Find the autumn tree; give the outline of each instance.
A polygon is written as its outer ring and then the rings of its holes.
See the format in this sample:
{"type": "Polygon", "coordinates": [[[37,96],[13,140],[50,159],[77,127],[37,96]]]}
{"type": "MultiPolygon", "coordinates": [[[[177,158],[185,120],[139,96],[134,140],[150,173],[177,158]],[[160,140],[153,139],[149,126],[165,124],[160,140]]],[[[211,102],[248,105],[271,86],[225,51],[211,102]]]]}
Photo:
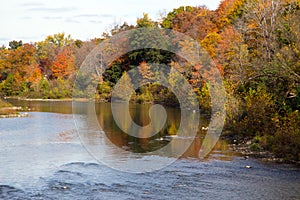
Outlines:
{"type": "Polygon", "coordinates": [[[184,33],[195,39],[199,41],[203,40],[207,35],[208,33],[212,32],[217,31],[216,26],[214,19],[214,11],[209,10],[209,9],[204,6],[200,7],[198,7],[191,9],[187,9],[183,12],[179,12],[176,16],[172,18],[171,28],[176,31],[183,33],[184,33]]]}
{"type": "Polygon", "coordinates": [[[79,48],[75,48],[74,51],[74,55],[75,59],[74,64],[76,69],[79,69],[82,64],[83,63],[85,59],[88,55],[97,45],[96,41],[90,40],[92,41],[89,41],[83,42],[79,48]]]}
{"type": "Polygon", "coordinates": [[[40,42],[36,42],[35,44],[37,49],[37,53],[39,58],[39,64],[43,74],[44,74],[48,77],[51,77],[52,72],[51,68],[53,67],[53,63],[56,58],[57,54],[60,53],[65,46],[72,46],[74,43],[74,41],[69,34],[67,36],[63,33],[59,33],[53,35],[47,36],[45,40],[40,42]]]}
{"type": "Polygon", "coordinates": [[[3,49],[1,53],[1,62],[2,67],[1,72],[1,79],[4,80],[1,84],[5,86],[7,92],[11,95],[19,94],[30,88],[30,86],[38,83],[41,78],[41,74],[40,69],[38,65],[35,46],[31,44],[25,44],[15,49],[11,49],[9,50],[3,49]],[[9,88],[6,84],[10,84],[9,88]]]}
{"type": "Polygon", "coordinates": [[[239,85],[244,84],[247,79],[251,77],[252,73],[250,68],[249,57],[249,53],[248,46],[244,40],[243,35],[236,30],[232,26],[228,26],[220,33],[220,39],[216,48],[217,54],[215,61],[218,67],[223,69],[225,78],[230,79],[234,84],[239,85]]]}
{"type": "Polygon", "coordinates": [[[68,47],[64,47],[56,56],[51,69],[52,71],[52,76],[55,78],[61,79],[65,79],[70,78],[70,76],[75,72],[74,68],[75,69],[74,63],[75,59],[72,50],[68,47]]]}
{"type": "Polygon", "coordinates": [[[152,70],[150,65],[149,65],[145,62],[141,62],[141,63],[138,67],[138,71],[141,76],[143,81],[142,80],[142,84],[150,83],[153,79],[154,81],[154,74],[153,70],[152,70]]]}
{"type": "MultiPolygon", "coordinates": [[[[110,33],[112,36],[121,32],[131,30],[135,27],[132,25],[127,25],[129,24],[125,22],[121,25],[115,25],[114,27],[110,32],[110,33]]],[[[147,14],[146,18],[149,18],[147,14]]],[[[141,21],[140,23],[142,23],[141,21]]]]}
{"type": "Polygon", "coordinates": [[[127,74],[127,72],[124,72],[121,78],[116,86],[115,85],[114,92],[115,92],[114,97],[121,100],[129,102],[129,101],[131,97],[132,93],[134,90],[133,84],[132,84],[130,75],[127,74]]]}
{"type": "Polygon", "coordinates": [[[225,26],[234,24],[237,20],[243,16],[247,0],[222,0],[220,4],[215,12],[216,18],[215,17],[217,25],[220,30],[224,28],[225,26]]]}
{"type": "Polygon", "coordinates": [[[173,27],[173,19],[179,14],[185,12],[189,12],[193,11],[194,7],[188,6],[181,6],[181,7],[174,9],[172,10],[174,11],[169,12],[166,17],[164,17],[162,22],[161,25],[164,28],[168,29],[172,29],[173,27]]]}
{"type": "Polygon", "coordinates": [[[260,0],[247,3],[245,9],[245,14],[243,19],[243,23],[239,23],[244,28],[239,28],[239,31],[245,39],[249,52],[249,56],[251,64],[251,74],[248,75],[247,83],[261,82],[268,86],[272,93],[276,94],[276,100],[279,105],[284,105],[289,94],[296,89],[300,79],[298,67],[299,66],[297,56],[300,56],[295,52],[299,52],[299,43],[295,42],[299,40],[299,27],[296,23],[299,19],[299,1],[297,0],[290,1],[280,0],[273,1],[269,0],[260,0]]]}

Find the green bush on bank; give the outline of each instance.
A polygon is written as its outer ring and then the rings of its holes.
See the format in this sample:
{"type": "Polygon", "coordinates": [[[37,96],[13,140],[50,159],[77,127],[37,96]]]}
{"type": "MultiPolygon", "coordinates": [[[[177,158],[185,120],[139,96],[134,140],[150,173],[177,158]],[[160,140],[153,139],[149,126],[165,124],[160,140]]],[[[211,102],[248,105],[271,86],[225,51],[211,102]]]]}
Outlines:
{"type": "MultiPolygon", "coordinates": [[[[241,98],[235,98],[235,103],[240,105],[240,114],[236,115],[234,114],[236,111],[234,105],[233,107],[227,106],[227,120],[225,128],[230,130],[231,135],[236,135],[242,138],[252,139],[252,144],[248,147],[254,151],[267,150],[275,153],[275,155],[288,161],[294,161],[298,162],[300,159],[300,119],[299,110],[294,110],[291,106],[278,107],[272,95],[268,92],[266,87],[260,85],[255,88],[250,88],[246,91],[243,91],[236,96],[241,98]]],[[[232,102],[227,102],[228,104],[232,105],[232,102]]]]}

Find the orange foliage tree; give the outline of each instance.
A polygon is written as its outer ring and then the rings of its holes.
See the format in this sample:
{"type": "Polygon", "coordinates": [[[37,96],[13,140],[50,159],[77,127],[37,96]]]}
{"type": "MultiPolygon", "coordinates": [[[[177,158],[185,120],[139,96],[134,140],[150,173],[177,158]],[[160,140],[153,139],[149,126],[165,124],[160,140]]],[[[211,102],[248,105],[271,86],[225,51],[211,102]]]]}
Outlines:
{"type": "Polygon", "coordinates": [[[73,52],[69,47],[64,47],[56,56],[51,69],[52,71],[52,76],[53,78],[62,79],[67,79],[71,76],[75,69],[75,64],[74,66],[75,58],[73,52]]]}

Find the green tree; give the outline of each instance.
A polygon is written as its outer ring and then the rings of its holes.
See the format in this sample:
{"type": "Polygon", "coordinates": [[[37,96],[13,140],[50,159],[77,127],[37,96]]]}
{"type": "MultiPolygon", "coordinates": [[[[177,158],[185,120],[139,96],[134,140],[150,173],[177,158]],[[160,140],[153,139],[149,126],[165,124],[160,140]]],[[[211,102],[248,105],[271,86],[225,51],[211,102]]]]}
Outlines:
{"type": "Polygon", "coordinates": [[[159,29],[158,24],[154,22],[149,18],[147,14],[144,14],[144,17],[137,20],[137,27],[146,29],[138,29],[133,31],[129,36],[129,44],[132,49],[137,49],[127,54],[131,64],[136,66],[144,61],[148,63],[161,63],[168,64],[174,56],[174,54],[168,51],[162,50],[162,48],[166,49],[170,49],[170,44],[173,44],[169,40],[171,39],[165,35],[169,34],[163,30],[159,29]]]}
{"type": "Polygon", "coordinates": [[[9,46],[10,48],[8,49],[17,49],[19,47],[23,46],[23,44],[22,40],[18,41],[14,40],[9,42],[9,46]]]}

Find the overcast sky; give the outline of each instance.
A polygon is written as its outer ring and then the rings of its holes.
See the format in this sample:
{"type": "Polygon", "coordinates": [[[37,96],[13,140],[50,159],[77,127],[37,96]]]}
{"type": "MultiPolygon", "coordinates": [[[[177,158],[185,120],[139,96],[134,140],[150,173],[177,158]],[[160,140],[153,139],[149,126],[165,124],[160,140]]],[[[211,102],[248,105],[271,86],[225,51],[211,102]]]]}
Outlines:
{"type": "Polygon", "coordinates": [[[71,34],[72,38],[77,39],[86,40],[101,36],[103,32],[108,31],[115,25],[123,23],[125,21],[131,24],[135,24],[136,19],[142,16],[144,12],[149,14],[152,19],[157,20],[161,13],[167,13],[173,9],[183,5],[188,5],[195,6],[204,5],[213,10],[217,8],[220,0],[50,0],[0,0],[0,45],[8,45],[8,42],[14,40],[23,40],[23,42],[30,42],[41,41],[48,35],[52,35],[56,33],[63,32],[67,34],[71,34]]]}

